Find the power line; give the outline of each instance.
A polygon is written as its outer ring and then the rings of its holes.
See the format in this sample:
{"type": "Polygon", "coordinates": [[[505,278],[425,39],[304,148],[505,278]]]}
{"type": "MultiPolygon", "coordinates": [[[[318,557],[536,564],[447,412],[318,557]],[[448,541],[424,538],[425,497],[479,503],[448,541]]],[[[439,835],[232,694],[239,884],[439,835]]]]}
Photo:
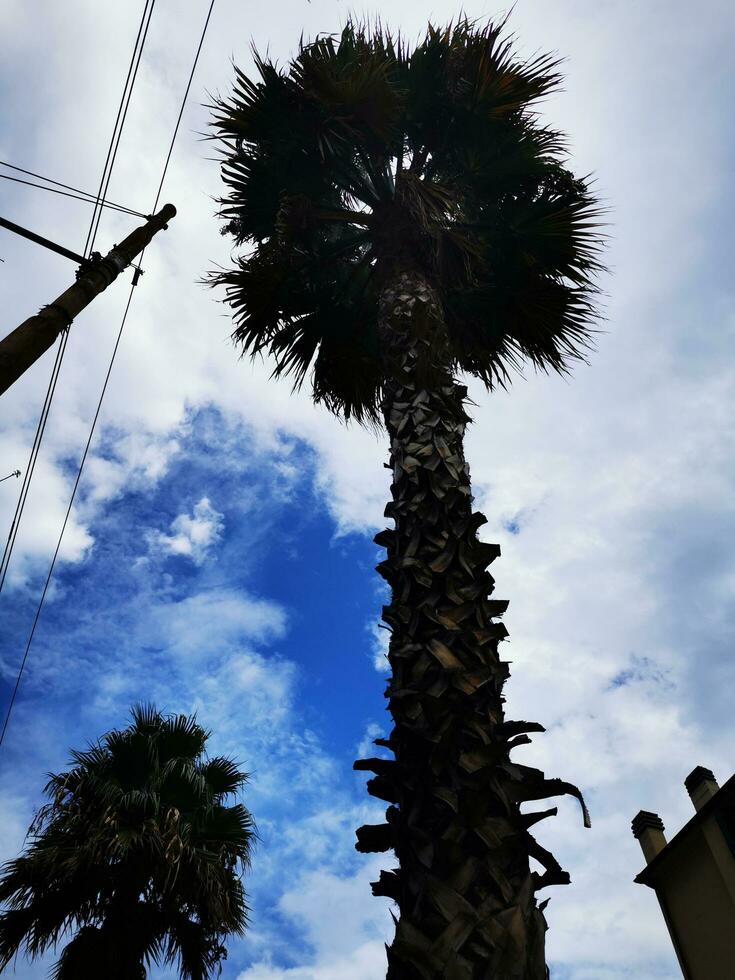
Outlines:
{"type": "Polygon", "coordinates": [[[0,477],[0,482],[4,482],[4,481],[13,477],[17,478],[21,476],[21,470],[15,470],[6,476],[1,478],[0,477]]]}
{"type": "Polygon", "coordinates": [[[131,287],[119,330],[91,426],[89,436],[82,457],[62,526],[30,632],[9,705],[6,713],[2,730],[0,734],[0,747],[3,742],[28,656],[63,538],[87,456],[94,433],[104,397],[125,324],[135,285],[131,287]]]}
{"type": "Polygon", "coordinates": [[[98,202],[95,197],[91,195],[88,197],[74,194],[5,174],[0,174],[0,179],[4,179],[24,185],[37,188],[52,193],[72,199],[79,200],[85,203],[95,204],[101,208],[105,208],[138,217],[147,217],[147,216],[126,207],[116,205],[103,201],[98,202]]]}
{"type": "Polygon", "coordinates": [[[25,472],[19,496],[0,564],[0,592],[2,592],[20,524],[46,425],[58,378],[60,368],[68,339],[68,330],[64,330],[56,354],[44,401],[35,434],[28,463],[25,472]]]}
{"type": "MultiPolygon", "coordinates": [[[[97,194],[98,201],[103,200],[106,196],[133,90],[155,3],[155,0],[146,0],[127,76],[122,98],[119,106],[112,138],[103,170],[103,174],[97,194]]],[[[96,206],[83,251],[85,255],[91,254],[99,226],[102,210],[96,206]]]]}
{"type": "MultiPolygon", "coordinates": [[[[27,176],[35,177],[45,182],[85,196],[95,201],[95,196],[91,192],[87,192],[68,184],[64,183],[10,163],[6,161],[0,160],[0,165],[24,174],[27,176]]],[[[110,201],[102,201],[103,206],[119,208],[139,217],[148,217],[140,212],[134,210],[110,201]]]]}
{"type": "MultiPolygon", "coordinates": [[[[15,177],[8,174],[0,174],[0,178],[37,188],[74,199],[81,200],[87,203],[94,203],[98,200],[93,194],[34,173],[0,160],[0,166],[5,166],[30,176],[35,176],[48,183],[58,186],[52,187],[15,177]],[[56,187],[66,188],[66,191],[57,189],[56,187]],[[70,191],[75,193],[67,193],[70,191]]],[[[122,205],[107,200],[103,200],[98,202],[101,207],[119,211],[137,217],[148,217],[140,212],[122,205]]]]}
{"type": "Polygon", "coordinates": [[[204,40],[208,27],[214,4],[214,0],[211,1],[202,32],[184,94],[167,155],[164,165],[153,208],[153,213],[155,213],[158,203],[174,145],[185,106],[204,40]]]}
{"type": "MultiPolygon", "coordinates": [[[[36,629],[61,545],[93,436],[126,321],[133,294],[138,278],[137,273],[133,279],[122,319],[92,423],[88,439],[80,463],[65,516],[25,649],[9,704],[5,716],[3,727],[0,733],[0,746],[2,746],[36,629]]],[[[208,27],[215,0],[211,0],[182,101],[165,161],[153,208],[154,213],[158,203],[188,95],[208,27]]]]}

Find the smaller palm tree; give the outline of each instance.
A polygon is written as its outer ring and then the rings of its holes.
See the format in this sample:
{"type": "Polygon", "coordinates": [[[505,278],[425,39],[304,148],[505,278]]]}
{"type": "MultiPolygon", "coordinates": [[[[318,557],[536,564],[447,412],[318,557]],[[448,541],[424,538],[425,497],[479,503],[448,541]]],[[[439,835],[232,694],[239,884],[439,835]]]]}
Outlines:
{"type": "Polygon", "coordinates": [[[85,752],[72,752],[73,769],[50,777],[44,791],[50,800],[38,813],[29,831],[30,842],[22,856],[6,864],[0,873],[0,901],[6,905],[0,916],[0,971],[22,948],[32,959],[54,947],[68,934],[74,933],[52,971],[52,980],[144,980],[150,963],[177,965],[182,980],[208,980],[226,956],[225,938],[246,931],[248,912],[240,874],[248,867],[255,833],[252,817],[243,804],[231,801],[248,779],[233,760],[204,754],[210,733],[186,715],[163,716],[152,706],[135,706],[129,728],[111,731],[85,752]]]}

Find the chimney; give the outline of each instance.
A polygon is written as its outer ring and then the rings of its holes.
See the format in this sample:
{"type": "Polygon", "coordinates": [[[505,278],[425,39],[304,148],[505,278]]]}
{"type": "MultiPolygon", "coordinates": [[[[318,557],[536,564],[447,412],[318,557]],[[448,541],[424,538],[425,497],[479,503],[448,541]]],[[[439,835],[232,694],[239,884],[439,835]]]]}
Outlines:
{"type": "Polygon", "coordinates": [[[657,814],[646,811],[640,811],[632,821],[632,830],[634,837],[638,839],[645,858],[648,864],[666,845],[666,840],[664,834],[664,826],[662,820],[657,814]]]}
{"type": "Polygon", "coordinates": [[[685,786],[697,811],[701,809],[719,790],[719,786],[712,771],[701,766],[697,766],[685,779],[685,786]]]}

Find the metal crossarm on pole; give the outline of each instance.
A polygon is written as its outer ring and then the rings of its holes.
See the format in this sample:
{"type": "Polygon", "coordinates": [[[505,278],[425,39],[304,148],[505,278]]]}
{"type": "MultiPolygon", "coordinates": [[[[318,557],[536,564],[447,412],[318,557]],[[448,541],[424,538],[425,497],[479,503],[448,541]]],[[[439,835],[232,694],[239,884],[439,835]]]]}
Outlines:
{"type": "Polygon", "coordinates": [[[0,226],[31,241],[75,262],[81,266],[87,265],[88,260],[76,253],[69,250],[64,247],[17,224],[0,216],[0,226]]]}

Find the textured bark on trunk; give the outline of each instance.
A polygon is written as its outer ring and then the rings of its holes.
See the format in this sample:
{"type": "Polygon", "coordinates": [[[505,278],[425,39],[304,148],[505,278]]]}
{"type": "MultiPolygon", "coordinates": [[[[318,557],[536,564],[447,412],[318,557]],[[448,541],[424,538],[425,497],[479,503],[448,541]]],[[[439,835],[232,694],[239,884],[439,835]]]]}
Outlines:
{"type": "Polygon", "coordinates": [[[400,868],[382,873],[372,892],[392,898],[400,909],[395,937],[388,950],[388,980],[543,980],[547,975],[544,952],[545,920],[534,894],[543,885],[569,882],[556,860],[535,842],[526,828],[557,809],[521,815],[520,802],[565,793],[581,797],[571,784],[546,779],[540,771],[509,762],[511,747],[529,741],[526,731],[544,731],[538,723],[504,721],[502,689],[510,671],[498,654],[498,644],[508,633],[499,620],[508,602],[490,599],[494,583],[486,567],[499,555],[499,546],[480,542],[476,532],[486,519],[472,508],[469,472],[463,452],[466,389],[453,380],[441,304],[433,288],[420,273],[404,269],[384,287],[380,313],[389,376],[383,405],[393,471],[392,498],[385,515],[395,520],[395,530],[383,530],[374,540],[387,548],[387,558],[377,568],[392,588],[392,600],[382,615],[392,634],[388,657],[393,675],[386,693],[394,725],[390,738],[376,742],[392,751],[396,760],[372,759],[355,762],[355,768],[375,773],[368,783],[369,793],[390,803],[384,824],[359,828],[357,849],[368,852],[394,849],[400,868]],[[543,876],[529,870],[530,855],[546,867],[543,876]]]}

